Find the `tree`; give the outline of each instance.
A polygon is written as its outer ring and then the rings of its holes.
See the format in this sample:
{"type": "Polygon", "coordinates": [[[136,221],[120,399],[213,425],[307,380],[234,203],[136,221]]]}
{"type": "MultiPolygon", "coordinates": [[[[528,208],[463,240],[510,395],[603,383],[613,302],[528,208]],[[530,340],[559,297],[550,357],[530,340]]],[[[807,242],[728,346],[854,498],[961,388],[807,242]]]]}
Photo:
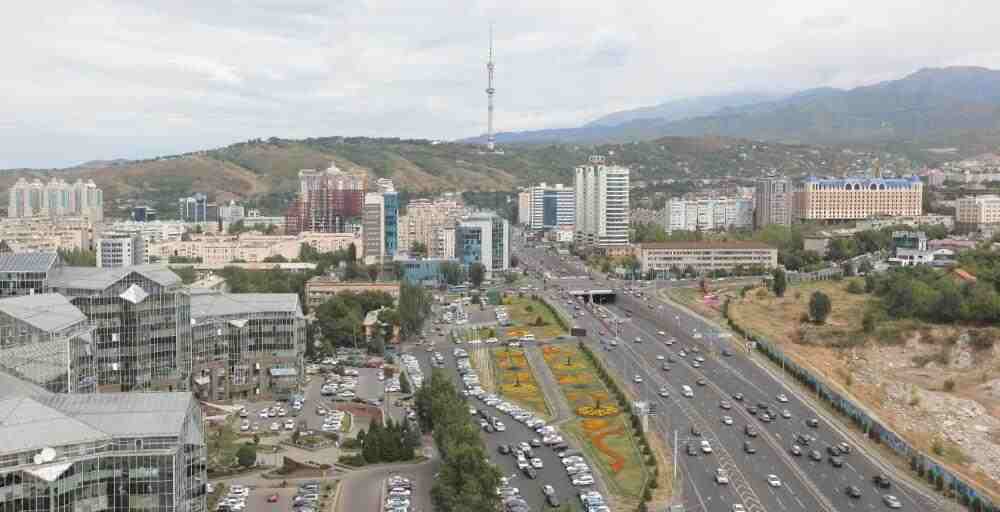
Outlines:
{"type": "Polygon", "coordinates": [[[824,324],[832,308],[832,304],[830,298],[824,293],[820,291],[815,291],[810,298],[809,307],[809,313],[812,321],[819,324],[824,324]]]}
{"type": "Polygon", "coordinates": [[[439,268],[443,279],[446,284],[454,286],[460,284],[465,281],[465,273],[461,265],[455,262],[448,261],[441,263],[439,268]]]}
{"type": "Polygon", "coordinates": [[[399,376],[400,384],[400,392],[407,395],[411,393],[412,391],[411,385],[408,377],[405,372],[401,372],[399,376]]]}
{"type": "Polygon", "coordinates": [[[236,222],[229,225],[228,229],[228,233],[232,235],[239,234],[250,230],[245,226],[244,220],[240,220],[236,222]]]}
{"type": "Polygon", "coordinates": [[[193,267],[186,266],[184,267],[179,267],[171,268],[172,271],[180,277],[183,283],[188,284],[192,283],[197,280],[197,274],[193,267]]]}
{"type": "Polygon", "coordinates": [[[404,338],[408,338],[422,330],[426,320],[431,315],[432,298],[430,293],[419,285],[404,281],[400,287],[400,296],[397,310],[399,314],[399,324],[404,338]]]}
{"type": "Polygon", "coordinates": [[[283,255],[278,254],[272,255],[264,258],[262,262],[269,263],[284,263],[288,261],[283,255]]]}
{"type": "Polygon", "coordinates": [[[245,467],[255,466],[257,454],[257,447],[252,443],[245,443],[239,447],[236,454],[238,465],[245,467]]]}
{"type": "Polygon", "coordinates": [[[787,280],[786,275],[783,269],[778,268],[774,270],[773,274],[773,278],[772,289],[776,296],[783,297],[785,292],[787,288],[787,280]]]}
{"type": "Polygon", "coordinates": [[[348,255],[347,262],[357,262],[357,246],[352,242],[349,246],[347,251],[348,255]]]}
{"type": "Polygon", "coordinates": [[[468,277],[474,288],[478,288],[481,286],[485,278],[486,270],[484,265],[478,262],[477,262],[470,265],[469,270],[469,275],[468,277]]]}
{"type": "Polygon", "coordinates": [[[428,250],[427,246],[423,242],[417,241],[413,241],[410,248],[410,255],[415,258],[426,258],[428,254],[428,250]]]}
{"type": "Polygon", "coordinates": [[[872,263],[866,258],[862,260],[860,264],[859,263],[858,273],[863,274],[861,275],[866,275],[874,270],[872,263]]]}
{"type": "Polygon", "coordinates": [[[519,257],[516,255],[512,254],[510,257],[510,267],[511,267],[515,268],[519,266],[519,257]]]}
{"type": "Polygon", "coordinates": [[[71,250],[58,249],[58,254],[67,266],[87,266],[94,267],[97,265],[96,258],[96,252],[82,249],[69,249],[71,250]]]}
{"type": "Polygon", "coordinates": [[[376,282],[381,272],[381,266],[376,263],[375,264],[367,265],[365,268],[366,273],[371,282],[376,282]]]}

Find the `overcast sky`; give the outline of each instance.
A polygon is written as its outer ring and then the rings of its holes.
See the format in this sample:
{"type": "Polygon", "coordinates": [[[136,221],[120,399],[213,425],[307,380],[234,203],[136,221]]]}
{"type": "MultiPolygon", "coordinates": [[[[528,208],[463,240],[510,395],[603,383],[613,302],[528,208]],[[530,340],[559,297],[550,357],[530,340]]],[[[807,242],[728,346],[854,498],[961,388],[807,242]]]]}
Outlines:
{"type": "Polygon", "coordinates": [[[962,64],[1000,67],[1000,2],[985,0],[872,0],[814,1],[804,0],[594,1],[512,0],[505,2],[426,0],[273,0],[53,1],[7,2],[0,20],[0,168],[66,166],[93,159],[138,158],[215,147],[250,138],[275,136],[291,138],[337,135],[391,136],[453,139],[485,132],[485,67],[489,22],[494,20],[497,47],[496,126],[503,131],[574,126],[611,112],[681,97],[739,91],[785,91],[818,86],[850,87],[900,77],[919,68],[962,64]]]}

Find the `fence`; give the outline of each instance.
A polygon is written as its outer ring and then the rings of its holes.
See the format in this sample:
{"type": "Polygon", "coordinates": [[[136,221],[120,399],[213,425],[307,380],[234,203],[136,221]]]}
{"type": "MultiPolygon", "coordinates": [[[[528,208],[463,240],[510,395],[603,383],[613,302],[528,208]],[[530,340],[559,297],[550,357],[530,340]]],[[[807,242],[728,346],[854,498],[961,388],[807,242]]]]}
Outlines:
{"type": "Polygon", "coordinates": [[[910,445],[907,441],[872,417],[862,408],[833,389],[816,376],[785,355],[776,345],[765,339],[747,332],[727,317],[731,329],[755,342],[756,348],[799,381],[811,389],[823,400],[829,403],[833,408],[849,418],[866,433],[871,441],[889,446],[895,453],[909,461],[911,469],[921,477],[926,479],[942,491],[946,490],[953,494],[959,502],[974,512],[1000,512],[1000,508],[987,496],[948,470],[929,456],[910,445]]]}

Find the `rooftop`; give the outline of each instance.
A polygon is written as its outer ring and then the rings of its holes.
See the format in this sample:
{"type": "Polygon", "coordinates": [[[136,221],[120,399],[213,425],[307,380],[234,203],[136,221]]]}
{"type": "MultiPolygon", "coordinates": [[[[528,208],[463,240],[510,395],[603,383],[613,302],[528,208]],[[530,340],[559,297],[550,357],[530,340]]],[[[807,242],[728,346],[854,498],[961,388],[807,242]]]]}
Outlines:
{"type": "Polygon", "coordinates": [[[220,316],[247,315],[257,313],[286,312],[302,316],[302,311],[298,295],[294,293],[243,293],[239,294],[231,293],[200,293],[191,296],[191,319],[196,320],[207,317],[220,316]]]}
{"type": "Polygon", "coordinates": [[[38,294],[0,299],[0,312],[49,333],[58,331],[77,323],[86,321],[86,316],[63,295],[52,293],[38,294]]]}
{"type": "Polygon", "coordinates": [[[132,273],[136,273],[162,286],[169,286],[181,283],[181,279],[164,265],[147,264],[134,266],[106,268],[88,267],[56,267],[49,277],[48,284],[49,288],[65,288],[84,289],[100,291],[106,289],[132,273]]]}
{"type": "Polygon", "coordinates": [[[638,244],[641,249],[735,249],[768,249],[777,250],[776,248],[761,242],[751,241],[670,241],[666,242],[655,242],[638,244]]]}
{"type": "Polygon", "coordinates": [[[48,272],[59,260],[57,253],[51,252],[26,252],[22,253],[14,253],[0,254],[0,272],[48,272]]]}

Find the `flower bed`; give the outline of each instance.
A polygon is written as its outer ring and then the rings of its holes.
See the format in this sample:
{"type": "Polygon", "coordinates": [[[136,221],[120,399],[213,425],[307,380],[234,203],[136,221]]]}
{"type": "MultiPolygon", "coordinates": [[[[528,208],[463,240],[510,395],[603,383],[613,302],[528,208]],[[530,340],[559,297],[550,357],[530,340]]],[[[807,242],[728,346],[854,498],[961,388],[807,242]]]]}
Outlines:
{"type": "Polygon", "coordinates": [[[496,375],[497,390],[506,398],[541,415],[547,415],[548,411],[543,394],[532,372],[522,349],[506,347],[507,348],[496,348],[490,351],[496,375]]]}

